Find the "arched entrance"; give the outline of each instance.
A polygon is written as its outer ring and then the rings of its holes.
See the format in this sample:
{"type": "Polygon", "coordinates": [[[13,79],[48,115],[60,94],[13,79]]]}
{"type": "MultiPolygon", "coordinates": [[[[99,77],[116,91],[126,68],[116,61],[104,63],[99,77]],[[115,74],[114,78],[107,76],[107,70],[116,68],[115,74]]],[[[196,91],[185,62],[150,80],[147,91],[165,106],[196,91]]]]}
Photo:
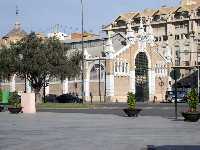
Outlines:
{"type": "Polygon", "coordinates": [[[135,72],[135,78],[136,94],[136,100],[139,101],[148,101],[149,99],[149,87],[148,70],[148,60],[146,55],[145,52],[139,52],[136,57],[135,62],[135,67],[136,65],[135,72]]]}
{"type": "Polygon", "coordinates": [[[97,101],[102,102],[104,100],[105,102],[105,99],[102,98],[105,98],[105,69],[104,64],[99,61],[100,62],[95,62],[91,64],[90,69],[91,67],[89,74],[89,90],[90,96],[91,96],[97,101]]]}

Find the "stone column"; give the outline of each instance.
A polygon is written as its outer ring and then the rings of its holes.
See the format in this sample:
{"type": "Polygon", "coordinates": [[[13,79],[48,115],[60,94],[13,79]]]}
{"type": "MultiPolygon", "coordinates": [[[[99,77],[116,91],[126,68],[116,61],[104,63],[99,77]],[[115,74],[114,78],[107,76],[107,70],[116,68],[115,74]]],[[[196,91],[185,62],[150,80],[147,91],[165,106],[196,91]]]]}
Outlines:
{"type": "Polygon", "coordinates": [[[45,95],[48,95],[50,90],[49,89],[49,85],[45,87],[45,95]]]}
{"type": "Polygon", "coordinates": [[[155,79],[156,75],[154,70],[151,68],[148,70],[149,78],[149,100],[152,101],[153,101],[153,99],[155,95],[155,79]]]}
{"type": "Polygon", "coordinates": [[[90,94],[89,85],[90,81],[89,77],[90,73],[90,70],[88,70],[88,62],[86,62],[85,65],[84,80],[84,87],[85,99],[86,101],[90,101],[90,94]]]}
{"type": "Polygon", "coordinates": [[[26,91],[27,93],[31,93],[32,92],[30,82],[27,78],[26,81],[26,91]]]}
{"type": "MultiPolygon", "coordinates": [[[[197,46],[196,41],[195,41],[193,36],[190,36],[190,52],[196,52],[197,50],[197,46]]],[[[197,62],[197,53],[192,53],[190,54],[191,56],[190,64],[191,63],[190,65],[195,65],[193,66],[197,65],[194,63],[197,62]]]]}
{"type": "Polygon", "coordinates": [[[63,94],[67,94],[68,92],[68,78],[67,78],[63,81],[62,85],[63,91],[62,92],[63,94]]]}
{"type": "Polygon", "coordinates": [[[114,77],[114,54],[115,52],[113,46],[111,37],[111,33],[108,33],[108,40],[106,46],[106,101],[114,101],[115,92],[114,91],[115,82],[114,77]]]}
{"type": "Polygon", "coordinates": [[[130,72],[130,91],[134,93],[134,95],[136,91],[135,88],[135,69],[132,69],[130,72]]]}
{"type": "Polygon", "coordinates": [[[10,86],[10,92],[15,92],[16,90],[16,83],[15,79],[16,75],[15,73],[12,77],[11,75],[10,86]]]}
{"type": "Polygon", "coordinates": [[[109,101],[115,100],[113,99],[114,95],[114,69],[113,71],[114,67],[112,66],[114,66],[113,62],[113,58],[112,54],[110,54],[107,56],[106,65],[106,98],[107,96],[106,100],[109,101]]]}
{"type": "Polygon", "coordinates": [[[114,70],[113,64],[114,66],[113,62],[113,58],[112,54],[111,54],[107,56],[106,65],[106,91],[107,101],[113,101],[114,99],[113,100],[114,94],[114,72],[113,68],[114,70]]]}

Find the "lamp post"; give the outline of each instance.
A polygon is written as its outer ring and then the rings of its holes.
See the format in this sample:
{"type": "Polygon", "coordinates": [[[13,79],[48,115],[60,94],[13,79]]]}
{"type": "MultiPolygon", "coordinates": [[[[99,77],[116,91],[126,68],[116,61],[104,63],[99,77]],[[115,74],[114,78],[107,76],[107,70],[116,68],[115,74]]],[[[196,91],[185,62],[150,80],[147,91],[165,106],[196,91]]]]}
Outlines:
{"type": "Polygon", "coordinates": [[[101,61],[100,56],[98,62],[98,67],[95,67],[95,69],[98,75],[98,84],[99,92],[100,104],[101,102],[101,61]]]}
{"type": "MultiPolygon", "coordinates": [[[[26,74],[24,79],[25,81],[24,85],[25,83],[24,88],[24,93],[28,92],[27,91],[26,83],[27,85],[26,74]]],[[[23,54],[19,54],[19,57],[20,61],[24,60],[23,59],[23,54]]],[[[19,62],[21,63],[23,62],[19,62]]],[[[21,67],[21,64],[20,65],[21,67]]]]}
{"type": "Polygon", "coordinates": [[[82,80],[82,86],[81,84],[82,97],[83,103],[85,99],[84,98],[84,43],[83,39],[84,29],[84,19],[83,14],[84,16],[83,7],[83,0],[81,0],[81,43],[82,47],[81,45],[82,49],[81,51],[82,55],[82,75],[81,73],[82,77],[81,76],[82,80]]]}

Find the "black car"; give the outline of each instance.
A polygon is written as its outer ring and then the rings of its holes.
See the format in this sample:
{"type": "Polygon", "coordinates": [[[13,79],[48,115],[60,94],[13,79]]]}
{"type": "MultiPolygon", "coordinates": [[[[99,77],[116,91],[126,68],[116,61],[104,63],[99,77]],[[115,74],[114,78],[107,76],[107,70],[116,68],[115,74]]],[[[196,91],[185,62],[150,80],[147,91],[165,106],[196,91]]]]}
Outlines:
{"type": "Polygon", "coordinates": [[[61,95],[57,97],[56,98],[57,102],[62,103],[83,103],[82,99],[81,99],[77,96],[75,96],[71,94],[65,94],[61,95]]]}
{"type": "Polygon", "coordinates": [[[49,95],[45,96],[45,101],[48,102],[52,103],[56,103],[58,101],[56,99],[57,95],[53,94],[47,94],[49,95]]]}

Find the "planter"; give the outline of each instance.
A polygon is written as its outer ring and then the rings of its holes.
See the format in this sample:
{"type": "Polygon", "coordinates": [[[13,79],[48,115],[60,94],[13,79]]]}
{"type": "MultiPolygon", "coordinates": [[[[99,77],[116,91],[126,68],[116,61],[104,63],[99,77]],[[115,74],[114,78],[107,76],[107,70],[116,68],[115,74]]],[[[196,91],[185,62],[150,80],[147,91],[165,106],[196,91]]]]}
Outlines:
{"type": "Polygon", "coordinates": [[[182,116],[184,117],[184,121],[195,122],[197,122],[199,120],[200,116],[200,112],[182,112],[182,116]]]}
{"type": "Polygon", "coordinates": [[[131,109],[127,108],[129,109],[123,109],[124,111],[128,116],[129,117],[137,117],[140,112],[142,109],[131,109]]]}
{"type": "Polygon", "coordinates": [[[35,93],[23,93],[21,96],[21,104],[23,113],[34,114],[36,113],[35,100],[35,93]]]}
{"type": "Polygon", "coordinates": [[[16,108],[12,107],[8,107],[9,112],[12,114],[17,114],[21,112],[22,112],[22,107],[16,108]]]}

